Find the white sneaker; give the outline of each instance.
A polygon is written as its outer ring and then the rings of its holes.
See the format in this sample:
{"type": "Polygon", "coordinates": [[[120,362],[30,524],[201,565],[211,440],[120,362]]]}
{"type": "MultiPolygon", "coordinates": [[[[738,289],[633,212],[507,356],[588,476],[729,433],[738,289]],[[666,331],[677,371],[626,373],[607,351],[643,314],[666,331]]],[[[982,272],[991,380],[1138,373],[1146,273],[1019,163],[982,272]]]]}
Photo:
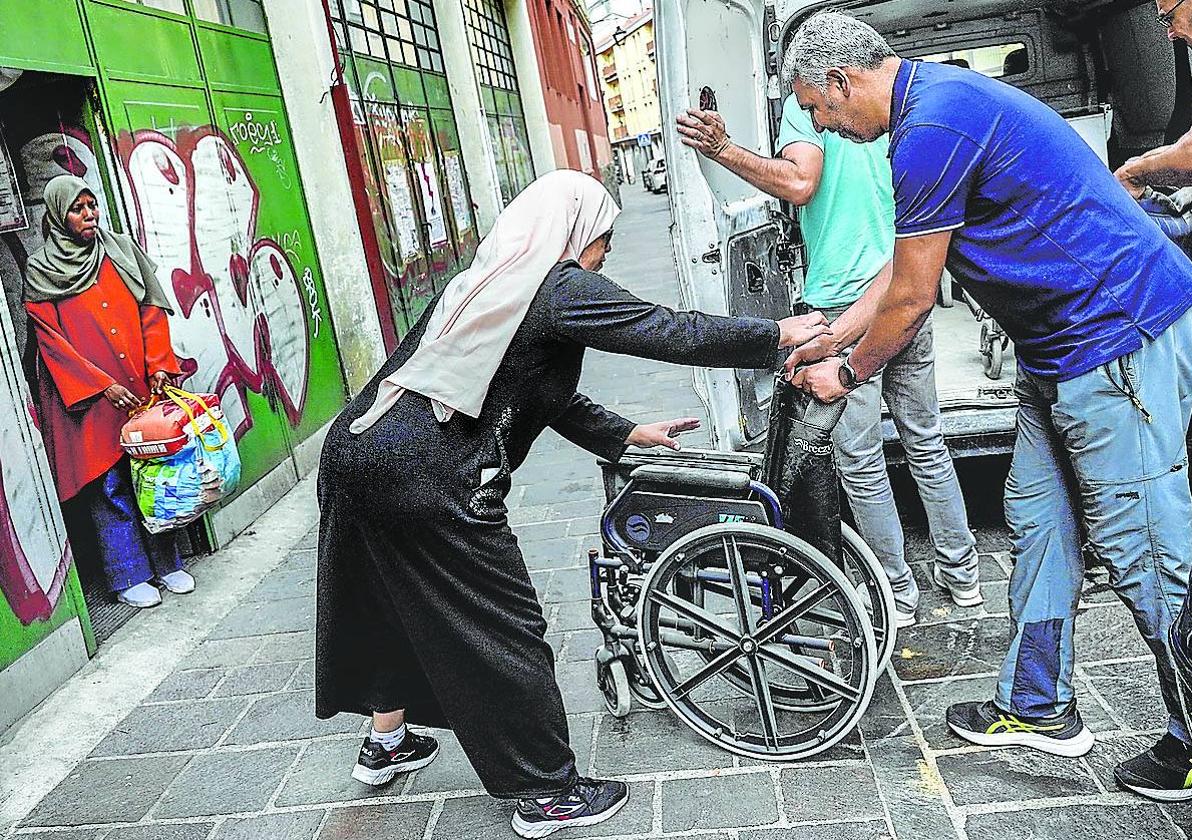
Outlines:
{"type": "Polygon", "coordinates": [[[933,580],[936,585],[948,592],[954,603],[960,607],[973,607],[981,605],[984,601],[978,582],[966,587],[950,582],[943,575],[937,563],[933,568],[933,580]]]}
{"type": "Polygon", "coordinates": [[[156,587],[146,581],[117,593],[117,597],[120,602],[138,608],[148,608],[156,606],[162,603],[160,592],[156,587]]]}
{"type": "Polygon", "coordinates": [[[184,570],[178,570],[158,578],[168,591],[175,594],[185,594],[193,592],[195,588],[195,581],[194,577],[184,570]]]}
{"type": "Polygon", "coordinates": [[[895,623],[896,629],[901,629],[913,626],[917,624],[917,616],[915,610],[907,612],[895,606],[894,616],[895,614],[895,623]]]}

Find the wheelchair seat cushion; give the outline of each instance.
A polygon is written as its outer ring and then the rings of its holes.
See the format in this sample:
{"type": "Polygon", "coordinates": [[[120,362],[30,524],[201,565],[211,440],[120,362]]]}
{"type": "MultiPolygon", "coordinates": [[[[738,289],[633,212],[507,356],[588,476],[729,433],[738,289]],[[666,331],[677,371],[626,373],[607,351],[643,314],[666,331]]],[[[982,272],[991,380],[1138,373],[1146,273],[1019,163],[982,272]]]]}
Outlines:
{"type": "Polygon", "coordinates": [[[665,464],[646,464],[635,468],[630,475],[633,480],[647,483],[677,487],[742,492],[748,489],[751,475],[743,471],[673,466],[665,464]]]}

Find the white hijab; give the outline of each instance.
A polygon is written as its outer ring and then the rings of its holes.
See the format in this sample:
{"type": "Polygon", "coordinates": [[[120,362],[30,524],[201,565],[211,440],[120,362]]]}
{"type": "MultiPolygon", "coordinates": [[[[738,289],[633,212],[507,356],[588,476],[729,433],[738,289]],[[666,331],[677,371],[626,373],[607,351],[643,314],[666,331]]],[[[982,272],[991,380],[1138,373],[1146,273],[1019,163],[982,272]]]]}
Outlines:
{"type": "Polygon", "coordinates": [[[395,404],[407,389],[430,398],[438,421],[446,422],[456,410],[474,419],[479,416],[492,379],[549,270],[563,259],[576,259],[587,246],[610,230],[620,211],[609,192],[593,177],[573,170],[555,170],[535,180],[506,207],[479,246],[473,264],[450,281],[429,320],[418,348],[398,370],[380,382],[376,400],[363,416],[351,424],[350,431],[356,435],[368,429],[395,404]]]}

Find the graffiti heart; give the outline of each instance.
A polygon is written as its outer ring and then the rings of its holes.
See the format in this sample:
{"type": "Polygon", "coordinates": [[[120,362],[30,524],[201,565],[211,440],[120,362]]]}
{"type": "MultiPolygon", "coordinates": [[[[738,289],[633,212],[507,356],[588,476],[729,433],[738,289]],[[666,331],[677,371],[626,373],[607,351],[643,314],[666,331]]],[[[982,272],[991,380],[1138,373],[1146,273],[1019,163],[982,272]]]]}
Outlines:
{"type": "Polygon", "coordinates": [[[175,314],[170,320],[171,336],[191,390],[217,393],[238,438],[253,425],[246,403],[247,392],[276,394],[290,423],[297,425],[302,415],[310,363],[310,343],[303,300],[308,294],[290,259],[278,242],[255,235],[261,196],[235,146],[215,128],[182,129],[173,140],[156,131],[141,131],[122,139],[120,149],[124,177],[133,198],[141,242],[158,267],[159,280],[174,304],[175,314]]]}

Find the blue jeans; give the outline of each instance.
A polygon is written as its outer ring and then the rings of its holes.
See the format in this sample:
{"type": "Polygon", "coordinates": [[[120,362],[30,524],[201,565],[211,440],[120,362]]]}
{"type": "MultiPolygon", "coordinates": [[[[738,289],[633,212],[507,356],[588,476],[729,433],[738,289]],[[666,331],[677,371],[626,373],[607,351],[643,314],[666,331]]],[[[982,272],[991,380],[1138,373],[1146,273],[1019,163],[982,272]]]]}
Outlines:
{"type": "MultiPolygon", "coordinates": [[[[939,403],[934,374],[933,326],[930,318],[910,344],[887,364],[884,369],[849,394],[847,406],[833,436],[839,474],[860,534],[879,558],[894,590],[896,604],[901,611],[914,612],[920,595],[905,555],[903,534],[884,457],[881,424],[881,404],[883,397],[890,411],[927,516],[935,557],[943,575],[959,585],[970,586],[978,581],[978,560],[958,479],[941,431],[939,403]]],[[[825,310],[825,315],[834,321],[844,309],[825,310]]]]}
{"type": "Polygon", "coordinates": [[[1069,381],[1054,383],[1019,369],[1016,390],[1018,398],[1017,438],[1005,496],[1005,514],[1012,533],[1014,568],[1010,581],[1010,614],[1015,634],[1001,670],[995,702],[1006,711],[1028,718],[1058,714],[1074,699],[1072,679],[1074,664],[1073,626],[1083,578],[1081,519],[1086,530],[1089,548],[1108,566],[1113,590],[1132,612],[1136,624],[1156,659],[1171,734],[1188,742],[1189,671],[1177,668],[1168,636],[1186,599],[1192,547],[1192,507],[1185,436],[1192,410],[1192,311],[1138,350],[1069,381]]]}
{"type": "Polygon", "coordinates": [[[156,574],[162,576],[183,568],[177,532],[169,531],[155,535],[148,532],[144,526],[132,483],[128,457],[122,457],[111,469],[88,484],[74,497],[63,504],[68,516],[68,532],[75,551],[95,555],[103,569],[110,590],[117,593],[149,580],[156,574]]]}

